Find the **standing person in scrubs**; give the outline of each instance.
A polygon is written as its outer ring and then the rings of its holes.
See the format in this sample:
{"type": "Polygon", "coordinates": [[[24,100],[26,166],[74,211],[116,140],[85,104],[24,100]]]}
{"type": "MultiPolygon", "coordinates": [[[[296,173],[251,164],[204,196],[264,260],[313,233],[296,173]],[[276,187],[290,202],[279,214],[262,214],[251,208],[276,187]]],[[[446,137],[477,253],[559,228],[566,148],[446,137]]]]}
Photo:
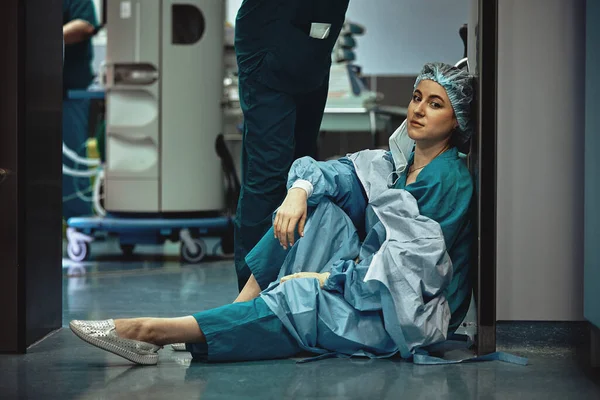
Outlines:
{"type": "Polygon", "coordinates": [[[286,177],[293,160],[306,156],[316,157],[316,144],[327,97],[332,50],[342,28],[349,0],[244,0],[238,12],[235,27],[235,46],[239,72],[240,102],[244,117],[242,157],[242,182],[235,223],[235,264],[240,291],[251,275],[244,258],[272,225],[272,212],[280,205],[286,194],[286,177]]]}
{"type": "Polygon", "coordinates": [[[469,256],[473,235],[469,209],[473,194],[473,180],[456,147],[469,139],[472,131],[470,112],[473,95],[473,78],[466,72],[445,63],[426,64],[416,82],[406,121],[390,139],[391,152],[380,150],[365,150],[334,161],[319,162],[306,156],[293,162],[288,179],[288,195],[277,212],[273,227],[246,258],[253,275],[235,303],[178,318],[142,318],[95,321],[72,321],[69,325],[75,334],[86,342],[140,364],[157,364],[160,346],[182,342],[195,359],[207,361],[250,361],[291,357],[303,351],[321,354],[353,356],[388,357],[398,354],[409,359],[421,348],[445,341],[464,319],[470,302],[469,256]],[[299,179],[307,183],[303,188],[295,186],[299,179]]]}
{"type": "MultiPolygon", "coordinates": [[[[77,89],[84,90],[88,88],[94,79],[94,74],[92,69],[93,51],[91,39],[99,27],[93,0],[63,0],[63,29],[64,51],[63,76],[63,142],[69,148],[75,151],[81,156],[85,156],[85,143],[88,136],[89,100],[83,99],[67,99],[68,91],[77,89]]],[[[67,220],[72,217],[89,214],[91,210],[89,203],[83,201],[74,195],[77,190],[75,178],[66,175],[63,179],[63,217],[67,220]]],[[[63,155],[63,164],[73,168],[74,166],[71,160],[63,155]]]]}

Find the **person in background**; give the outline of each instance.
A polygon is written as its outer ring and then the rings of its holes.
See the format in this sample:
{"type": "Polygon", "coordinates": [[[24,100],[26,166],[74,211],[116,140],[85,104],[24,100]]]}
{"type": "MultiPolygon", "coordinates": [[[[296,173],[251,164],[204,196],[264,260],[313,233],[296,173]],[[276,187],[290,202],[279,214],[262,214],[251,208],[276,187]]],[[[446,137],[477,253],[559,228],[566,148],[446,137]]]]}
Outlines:
{"type": "MultiPolygon", "coordinates": [[[[89,100],[83,99],[68,99],[69,90],[86,90],[94,80],[94,73],[92,68],[93,50],[91,39],[98,30],[99,25],[94,5],[92,0],[63,0],[63,29],[64,51],[63,74],[63,143],[69,148],[81,155],[85,155],[85,144],[88,136],[89,100]]],[[[77,197],[77,193],[76,179],[82,179],[65,176],[63,180],[63,216],[65,221],[72,217],[89,214],[91,210],[90,205],[77,197]]],[[[73,168],[74,166],[71,160],[63,156],[63,164],[73,168]]],[[[81,185],[83,190],[90,185],[81,185]]]]}

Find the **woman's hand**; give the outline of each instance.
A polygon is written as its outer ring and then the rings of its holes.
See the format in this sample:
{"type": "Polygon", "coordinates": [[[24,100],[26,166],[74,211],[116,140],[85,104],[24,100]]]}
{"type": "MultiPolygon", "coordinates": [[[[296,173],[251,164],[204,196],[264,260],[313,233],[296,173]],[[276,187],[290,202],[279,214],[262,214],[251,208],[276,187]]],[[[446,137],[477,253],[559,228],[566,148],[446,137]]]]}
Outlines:
{"type": "Polygon", "coordinates": [[[290,247],[294,245],[294,232],[297,225],[300,237],[304,236],[304,228],[307,216],[307,194],[305,190],[301,188],[293,188],[288,191],[287,196],[278,210],[273,224],[274,230],[275,238],[279,240],[283,248],[287,249],[288,243],[290,247]]]}
{"type": "Polygon", "coordinates": [[[281,278],[280,282],[283,283],[292,279],[303,278],[314,278],[318,280],[321,288],[322,288],[329,277],[331,273],[327,272],[323,273],[305,272],[301,272],[290,275],[281,278]]]}

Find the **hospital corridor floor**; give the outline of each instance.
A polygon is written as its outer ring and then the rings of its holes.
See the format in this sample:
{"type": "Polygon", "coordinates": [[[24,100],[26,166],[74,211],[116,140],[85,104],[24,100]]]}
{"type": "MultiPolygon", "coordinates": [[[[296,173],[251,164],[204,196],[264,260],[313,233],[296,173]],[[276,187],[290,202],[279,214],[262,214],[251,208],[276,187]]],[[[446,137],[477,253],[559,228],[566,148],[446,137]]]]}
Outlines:
{"type": "Polygon", "coordinates": [[[188,352],[175,352],[169,347],[160,350],[159,365],[147,367],[136,366],[124,359],[86,344],[69,331],[68,322],[73,319],[97,319],[144,316],[168,317],[186,315],[232,302],[238,292],[232,258],[213,256],[197,265],[180,265],[177,246],[173,245],[143,248],[128,260],[123,259],[117,243],[94,243],[94,260],[83,264],[75,264],[66,259],[63,263],[63,328],[32,347],[26,355],[0,355],[0,399],[342,399],[600,399],[600,373],[586,367],[585,349],[554,343],[530,342],[509,331],[498,336],[509,338],[498,348],[530,358],[526,367],[496,361],[446,366],[417,366],[401,360],[331,359],[299,364],[294,359],[223,364],[193,363],[188,352]]]}

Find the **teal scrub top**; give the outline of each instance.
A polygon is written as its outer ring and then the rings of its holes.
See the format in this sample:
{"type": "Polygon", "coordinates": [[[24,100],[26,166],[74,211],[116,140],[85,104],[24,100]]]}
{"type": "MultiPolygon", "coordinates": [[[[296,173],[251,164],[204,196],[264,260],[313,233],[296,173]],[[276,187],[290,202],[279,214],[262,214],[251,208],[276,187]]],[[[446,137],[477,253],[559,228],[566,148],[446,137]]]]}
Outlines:
{"type": "Polygon", "coordinates": [[[399,189],[404,189],[411,193],[416,200],[421,214],[438,222],[442,229],[448,252],[453,264],[453,278],[445,293],[452,314],[449,331],[454,332],[466,315],[471,300],[471,283],[469,277],[469,267],[471,255],[472,233],[470,218],[470,207],[473,194],[473,181],[465,162],[460,158],[456,148],[451,148],[434,159],[420,172],[413,184],[406,185],[408,171],[414,160],[414,153],[411,154],[407,167],[394,186],[399,189]]]}
{"type": "MultiPolygon", "coordinates": [[[[93,53],[92,43],[91,38],[82,42],[65,46],[63,73],[63,90],[80,89],[85,89],[92,83],[94,76],[92,67],[93,53]]],[[[63,25],[74,20],[80,19],[89,22],[95,29],[99,27],[95,9],[92,0],[63,0],[63,25]]]]}

